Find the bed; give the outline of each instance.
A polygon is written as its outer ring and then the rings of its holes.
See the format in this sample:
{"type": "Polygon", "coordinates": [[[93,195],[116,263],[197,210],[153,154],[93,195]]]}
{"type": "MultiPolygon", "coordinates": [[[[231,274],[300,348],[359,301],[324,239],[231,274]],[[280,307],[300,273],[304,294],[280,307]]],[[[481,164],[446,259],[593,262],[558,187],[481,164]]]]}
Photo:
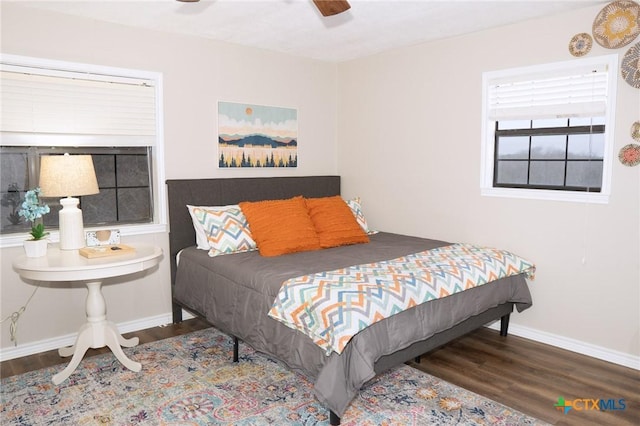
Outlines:
{"type": "Polygon", "coordinates": [[[368,243],[269,257],[262,256],[256,251],[213,257],[195,247],[195,232],[187,205],[222,206],[248,201],[276,200],[299,196],[313,198],[340,195],[340,176],[307,176],[295,177],[204,179],[167,180],[170,223],[170,251],[173,309],[173,322],[181,322],[183,308],[203,318],[217,328],[235,338],[235,361],[238,339],[259,351],[275,356],[290,368],[301,372],[313,380],[316,397],[329,411],[331,424],[339,424],[351,401],[364,383],[383,371],[424,354],[490,322],[500,320],[500,333],[506,337],[510,313],[515,309],[521,311],[531,306],[532,301],[524,274],[514,275],[442,298],[418,305],[375,323],[355,335],[339,354],[335,352],[328,354],[306,335],[267,315],[283,281],[304,275],[370,262],[380,261],[449,245],[447,242],[381,232],[371,235],[368,243]]]}

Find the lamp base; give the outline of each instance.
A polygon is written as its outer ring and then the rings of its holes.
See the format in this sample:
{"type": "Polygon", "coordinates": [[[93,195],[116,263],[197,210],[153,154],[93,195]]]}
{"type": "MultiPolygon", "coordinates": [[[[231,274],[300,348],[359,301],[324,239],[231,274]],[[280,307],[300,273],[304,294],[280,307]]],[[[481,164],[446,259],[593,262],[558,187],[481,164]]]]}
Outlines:
{"type": "Polygon", "coordinates": [[[61,250],[76,250],[85,246],[85,238],[84,233],[82,212],[78,207],[79,199],[74,197],[69,197],[60,199],[60,202],[63,207],[59,214],[59,225],[60,241],[59,246],[61,250]]]}

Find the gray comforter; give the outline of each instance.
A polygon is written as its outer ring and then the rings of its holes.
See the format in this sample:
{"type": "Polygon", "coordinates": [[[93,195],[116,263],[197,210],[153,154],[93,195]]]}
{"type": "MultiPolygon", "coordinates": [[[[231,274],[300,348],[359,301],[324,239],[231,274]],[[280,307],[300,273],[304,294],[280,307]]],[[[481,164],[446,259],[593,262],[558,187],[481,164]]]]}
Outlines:
{"type": "Polygon", "coordinates": [[[274,356],[286,363],[292,369],[298,370],[315,379],[314,390],[318,400],[341,417],[351,401],[363,384],[375,376],[374,364],[381,356],[388,355],[453,326],[468,318],[505,302],[514,302],[519,312],[531,306],[531,296],[523,275],[503,279],[420,305],[376,323],[356,335],[340,355],[333,353],[329,356],[308,337],[271,318],[267,314],[284,280],[307,274],[331,270],[348,266],[390,259],[449,244],[445,242],[387,233],[379,233],[371,236],[371,243],[272,257],[261,257],[258,252],[240,253],[210,258],[205,251],[193,247],[181,251],[173,296],[182,304],[201,314],[212,324],[221,330],[237,337],[257,350],[274,356]]]}

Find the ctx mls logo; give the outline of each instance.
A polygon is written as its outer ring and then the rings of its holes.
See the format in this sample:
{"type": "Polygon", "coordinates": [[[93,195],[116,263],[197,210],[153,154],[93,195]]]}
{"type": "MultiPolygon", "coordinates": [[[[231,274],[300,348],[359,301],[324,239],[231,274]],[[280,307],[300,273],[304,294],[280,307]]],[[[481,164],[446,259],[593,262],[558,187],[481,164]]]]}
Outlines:
{"type": "Polygon", "coordinates": [[[565,400],[564,397],[559,397],[557,403],[553,405],[559,410],[564,412],[565,415],[572,409],[579,411],[586,411],[595,410],[600,411],[623,410],[627,407],[624,399],[592,399],[582,398],[571,400],[565,400]]]}

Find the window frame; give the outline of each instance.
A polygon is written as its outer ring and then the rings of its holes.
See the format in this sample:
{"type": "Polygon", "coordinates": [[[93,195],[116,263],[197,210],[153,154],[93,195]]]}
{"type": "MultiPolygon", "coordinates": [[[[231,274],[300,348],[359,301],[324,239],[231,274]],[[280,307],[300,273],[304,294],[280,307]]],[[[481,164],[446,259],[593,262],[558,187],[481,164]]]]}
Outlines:
{"type": "MultiPolygon", "coordinates": [[[[27,67],[41,69],[45,72],[82,73],[96,75],[102,75],[117,78],[129,78],[149,80],[154,82],[155,94],[155,111],[156,115],[154,143],[151,151],[152,179],[150,183],[153,199],[153,223],[135,224],[117,224],[107,226],[111,228],[118,228],[123,236],[138,235],[167,232],[167,217],[164,150],[163,115],[163,74],[158,72],[112,67],[6,54],[0,54],[0,61],[3,65],[19,67],[27,67]]],[[[19,233],[0,235],[0,248],[19,246],[29,235],[25,233],[19,233]]],[[[12,146],[14,141],[24,146],[30,135],[2,133],[3,146],[12,146]]],[[[45,134],[44,137],[53,145],[60,146],[68,145],[70,140],[75,140],[76,136],[69,137],[63,134],[45,134]],[[59,145],[55,141],[64,142],[59,145]]],[[[59,230],[50,230],[49,239],[53,242],[59,241],[59,230]]],[[[89,226],[85,230],[105,229],[105,226],[89,226]]],[[[129,146],[124,142],[118,142],[123,146],[129,146]]]]}
{"type": "Polygon", "coordinates": [[[482,196],[546,200],[603,204],[608,204],[611,191],[611,177],[614,153],[613,151],[614,141],[616,96],[618,68],[618,54],[611,54],[596,57],[494,71],[484,72],[482,76],[482,122],[481,151],[481,166],[480,187],[482,196]],[[569,70],[591,66],[600,66],[607,67],[607,90],[605,122],[603,170],[601,192],[593,192],[540,188],[521,188],[494,186],[494,180],[496,152],[495,132],[497,120],[490,117],[489,108],[490,95],[489,90],[492,81],[499,79],[507,79],[512,78],[515,82],[523,76],[550,75],[565,73],[569,70]]]}

